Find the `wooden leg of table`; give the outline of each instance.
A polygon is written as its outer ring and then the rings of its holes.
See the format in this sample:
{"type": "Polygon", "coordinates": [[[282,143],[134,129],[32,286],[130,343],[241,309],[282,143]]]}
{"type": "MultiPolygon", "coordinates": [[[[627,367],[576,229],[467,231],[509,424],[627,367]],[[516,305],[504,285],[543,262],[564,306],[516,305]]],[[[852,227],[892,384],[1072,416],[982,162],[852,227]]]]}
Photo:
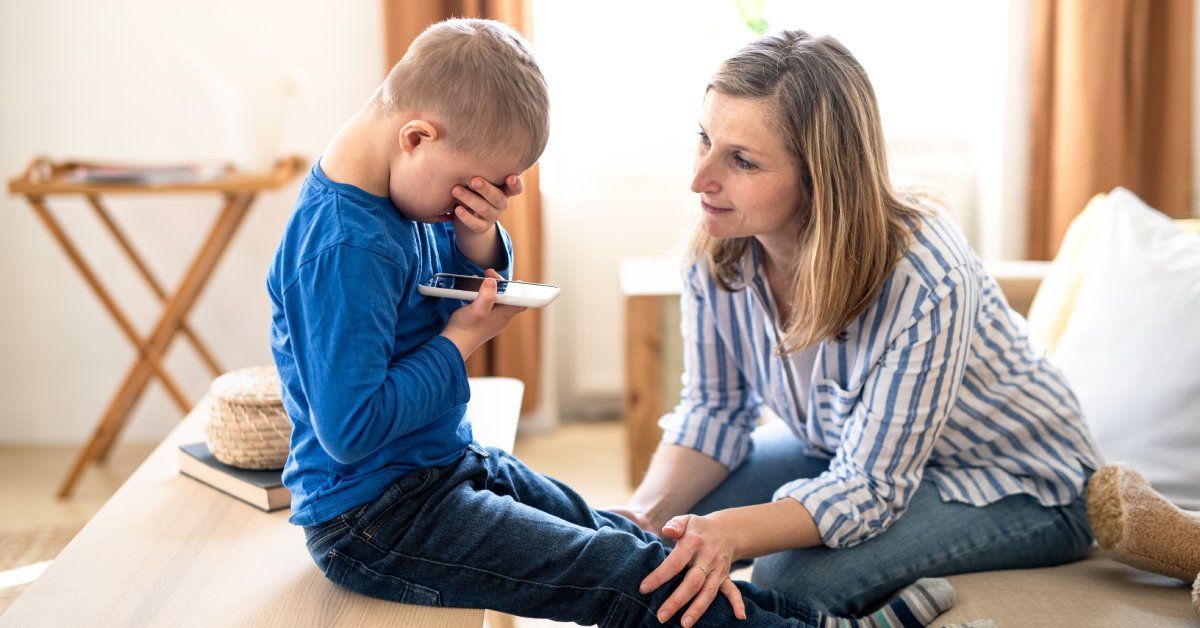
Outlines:
{"type": "Polygon", "coordinates": [[[146,345],[129,319],[124,313],[67,235],[65,231],[41,198],[31,198],[29,201],[37,214],[112,317],[128,340],[138,352],[140,358],[149,360],[153,372],[162,382],[173,400],[185,416],[190,411],[193,405],[177,382],[166,370],[156,355],[147,351],[146,345]]]}
{"type": "MultiPolygon", "coordinates": [[[[161,303],[165,305],[168,298],[166,291],[154,275],[144,260],[132,245],[131,241],[120,228],[96,195],[87,195],[88,200],[97,216],[108,229],[132,263],[161,303]]],[[[203,362],[207,365],[215,378],[225,371],[217,362],[212,352],[201,340],[185,320],[181,325],[181,332],[190,342],[203,362]]]]}
{"type": "MultiPolygon", "coordinates": [[[[226,204],[176,292],[168,302],[151,338],[151,346],[164,353],[204,288],[254,200],[254,194],[229,195],[226,204]]],[[[99,460],[106,459],[116,438],[126,422],[133,405],[142,393],[149,380],[144,379],[131,381],[128,389],[123,391],[127,404],[126,409],[119,413],[115,428],[108,433],[99,451],[99,460]]]]}
{"type": "MultiPolygon", "coordinates": [[[[226,204],[175,294],[169,301],[147,345],[147,355],[158,355],[164,352],[188,311],[194,304],[254,198],[254,194],[230,195],[226,204]]],[[[152,371],[149,360],[144,356],[135,363],[117,392],[92,436],[81,451],[58,493],[60,499],[70,495],[83,468],[93,458],[103,459],[115,441],[134,405],[144,390],[152,371]]]]}
{"type": "Polygon", "coordinates": [[[632,296],[626,298],[626,395],[625,406],[628,456],[629,463],[628,474],[630,486],[635,487],[640,483],[661,437],[661,431],[657,423],[663,412],[663,389],[661,359],[663,348],[661,321],[661,299],[655,296],[632,296]]]}
{"type": "MultiPolygon", "coordinates": [[[[60,487],[57,494],[58,498],[63,499],[70,496],[84,468],[88,462],[96,458],[104,443],[112,441],[109,435],[115,427],[117,416],[123,410],[117,404],[123,400],[118,392],[112,399],[101,419],[94,429],[92,434],[76,457],[75,461],[60,487]]],[[[123,389],[138,378],[148,379],[150,375],[150,369],[147,362],[143,360],[139,360],[127,375],[121,389],[123,389]]]]}

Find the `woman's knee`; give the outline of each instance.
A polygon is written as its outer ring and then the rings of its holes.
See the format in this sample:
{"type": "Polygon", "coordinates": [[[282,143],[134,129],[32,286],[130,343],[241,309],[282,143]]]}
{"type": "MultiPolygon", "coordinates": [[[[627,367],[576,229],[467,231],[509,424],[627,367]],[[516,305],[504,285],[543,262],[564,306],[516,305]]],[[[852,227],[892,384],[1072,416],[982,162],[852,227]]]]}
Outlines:
{"type": "Polygon", "coordinates": [[[773,590],[794,601],[807,604],[815,608],[839,615],[848,615],[858,612],[867,602],[860,599],[863,587],[852,570],[838,568],[833,562],[831,552],[837,551],[824,548],[811,548],[777,553],[755,559],[752,575],[752,583],[773,590]]]}

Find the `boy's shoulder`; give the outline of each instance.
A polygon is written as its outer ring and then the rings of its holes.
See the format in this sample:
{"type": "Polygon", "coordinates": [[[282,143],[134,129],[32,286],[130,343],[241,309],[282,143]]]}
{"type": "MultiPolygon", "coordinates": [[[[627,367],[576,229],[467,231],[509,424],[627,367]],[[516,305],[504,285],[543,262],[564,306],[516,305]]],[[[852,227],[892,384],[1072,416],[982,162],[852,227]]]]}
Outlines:
{"type": "Polygon", "coordinates": [[[420,238],[418,225],[402,217],[388,201],[347,185],[333,184],[316,172],[314,166],[314,172],[306,179],[284,238],[295,237],[300,250],[296,261],[300,263],[324,250],[341,245],[369,251],[401,265],[406,265],[414,242],[420,238]]]}
{"type": "Polygon", "coordinates": [[[416,244],[420,237],[419,226],[402,218],[394,208],[363,192],[359,195],[329,184],[315,172],[309,174],[302,185],[293,213],[286,226],[270,272],[272,279],[281,283],[281,287],[291,284],[301,269],[322,257],[350,249],[367,253],[384,265],[393,267],[396,273],[415,266],[416,244]]]}

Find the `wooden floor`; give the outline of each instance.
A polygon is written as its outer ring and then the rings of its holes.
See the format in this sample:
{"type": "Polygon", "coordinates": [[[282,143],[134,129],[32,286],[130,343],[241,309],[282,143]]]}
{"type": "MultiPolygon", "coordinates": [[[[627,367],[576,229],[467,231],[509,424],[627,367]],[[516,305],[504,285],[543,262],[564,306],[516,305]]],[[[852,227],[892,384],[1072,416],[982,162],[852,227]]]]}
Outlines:
{"type": "MultiPolygon", "coordinates": [[[[72,499],[62,501],[55,499],[54,493],[77,453],[74,447],[39,446],[15,447],[0,446],[0,530],[8,530],[81,525],[91,518],[111,495],[153,449],[157,443],[119,443],[107,465],[89,467],[83,476],[72,499]]],[[[603,422],[599,423],[569,423],[548,433],[518,436],[514,452],[531,468],[565,482],[577,490],[596,507],[622,503],[629,495],[625,474],[624,431],[619,423],[603,422]]],[[[515,623],[518,628],[526,628],[575,625],[539,620],[520,620],[515,623]]]]}
{"type": "Polygon", "coordinates": [[[76,524],[81,525],[91,518],[132,472],[149,454],[158,443],[118,443],[106,465],[89,467],[82,477],[72,498],[65,500],[56,499],[55,494],[63,478],[71,467],[78,450],[74,447],[50,446],[0,446],[0,527],[5,529],[76,524]]]}

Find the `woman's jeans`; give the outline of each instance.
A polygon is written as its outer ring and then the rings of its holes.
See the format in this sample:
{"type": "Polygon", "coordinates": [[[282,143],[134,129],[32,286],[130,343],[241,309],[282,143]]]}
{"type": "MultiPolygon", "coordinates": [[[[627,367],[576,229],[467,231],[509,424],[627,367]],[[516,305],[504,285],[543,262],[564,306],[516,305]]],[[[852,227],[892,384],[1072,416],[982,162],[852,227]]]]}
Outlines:
{"type": "MultiPolygon", "coordinates": [[[[1094,541],[1087,517],[1085,495],[1065,507],[1043,507],[1030,495],[1011,496],[982,507],[941,500],[934,484],[924,480],[915,493],[906,512],[880,535],[850,548],[834,549],[823,546],[781,552],[755,559],[752,582],[797,602],[838,615],[854,615],[872,607],[894,592],[920,578],[990,570],[1043,567],[1075,561],[1085,556],[1094,541]]],[[[757,429],[753,436],[754,448],[748,459],[692,510],[699,515],[723,509],[770,502],[776,488],[797,478],[817,476],[828,468],[829,460],[806,455],[804,447],[784,424],[776,421],[757,429]]]]}
{"type": "MultiPolygon", "coordinates": [[[[590,509],[583,498],[561,483],[534,472],[506,452],[473,446],[456,464],[411,472],[389,487],[381,497],[317,525],[305,527],[308,549],[325,576],[336,584],[369,596],[412,604],[493,609],[518,615],[609,626],[659,626],[654,613],[682,581],[681,574],[657,591],[641,596],[639,583],[665,559],[670,550],[658,539],[619,515],[590,509]]],[[[748,621],[737,621],[727,600],[720,593],[696,625],[717,626],[817,626],[818,616],[810,609],[748,583],[737,583],[746,602],[748,621]]],[[[678,627],[682,611],[669,622],[678,627]]]]}

